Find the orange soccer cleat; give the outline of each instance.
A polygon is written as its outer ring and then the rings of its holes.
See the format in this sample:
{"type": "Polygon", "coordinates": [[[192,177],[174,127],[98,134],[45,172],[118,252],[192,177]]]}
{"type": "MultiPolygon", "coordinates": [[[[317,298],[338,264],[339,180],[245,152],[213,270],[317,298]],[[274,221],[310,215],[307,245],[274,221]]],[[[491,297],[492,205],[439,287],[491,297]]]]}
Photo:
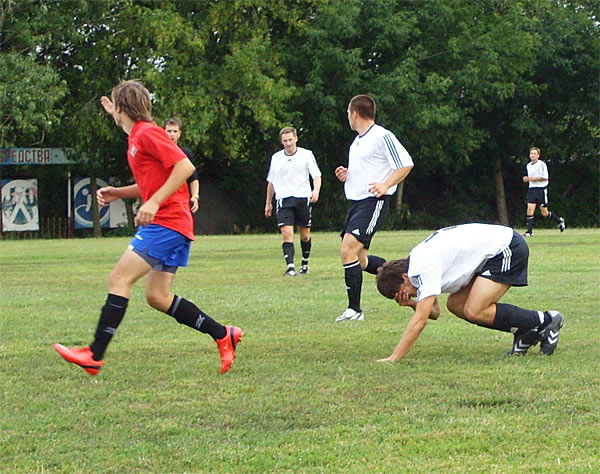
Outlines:
{"type": "Polygon", "coordinates": [[[81,348],[69,348],[57,343],[53,345],[55,349],[66,361],[79,365],[88,373],[95,376],[100,370],[103,365],[103,361],[97,361],[93,359],[93,354],[89,346],[81,348]]]}
{"type": "Polygon", "coordinates": [[[237,345],[240,341],[243,335],[242,329],[234,326],[226,326],[226,334],[223,338],[215,340],[219,349],[221,360],[221,364],[220,373],[224,373],[228,371],[232,364],[236,356],[235,349],[237,345]]]}

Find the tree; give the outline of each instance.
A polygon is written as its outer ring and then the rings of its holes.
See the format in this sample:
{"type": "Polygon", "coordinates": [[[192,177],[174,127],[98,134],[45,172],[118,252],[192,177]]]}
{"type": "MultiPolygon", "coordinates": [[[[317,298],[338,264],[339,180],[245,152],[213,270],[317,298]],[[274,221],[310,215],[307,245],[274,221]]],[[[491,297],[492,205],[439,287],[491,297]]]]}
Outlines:
{"type": "Polygon", "coordinates": [[[40,37],[30,22],[25,21],[21,13],[22,5],[10,0],[1,0],[0,5],[0,78],[0,143],[1,147],[18,147],[34,146],[44,142],[48,132],[59,124],[62,114],[60,109],[56,106],[66,94],[66,86],[52,66],[40,61],[35,51],[40,37]]]}

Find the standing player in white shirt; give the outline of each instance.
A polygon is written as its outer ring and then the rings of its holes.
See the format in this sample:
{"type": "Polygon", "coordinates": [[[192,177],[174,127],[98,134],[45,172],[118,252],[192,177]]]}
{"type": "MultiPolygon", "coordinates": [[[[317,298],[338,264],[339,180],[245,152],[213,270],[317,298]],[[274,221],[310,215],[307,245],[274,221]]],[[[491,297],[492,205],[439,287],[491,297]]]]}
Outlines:
{"type": "Polygon", "coordinates": [[[337,322],[347,320],[364,320],[364,314],[361,308],[362,270],[377,275],[377,270],[386,262],[383,258],[367,254],[373,236],[383,223],[387,214],[390,196],[394,194],[398,184],[404,180],[413,167],[412,158],[393,133],[375,123],[376,106],[374,101],[369,95],[357,95],[351,99],[347,111],[350,128],[359,134],[349,148],[348,159],[348,167],[338,166],[335,171],[336,177],[344,183],[345,194],[350,203],[341,235],[342,239],[341,255],[348,298],[348,307],[336,320],[337,322]]]}
{"type": "Polygon", "coordinates": [[[531,147],[529,153],[530,163],[526,165],[527,172],[527,176],[523,176],[523,181],[529,183],[529,185],[526,197],[527,211],[526,223],[527,227],[525,236],[530,237],[533,233],[534,213],[537,205],[539,205],[542,216],[549,218],[556,222],[561,232],[565,231],[565,220],[548,209],[548,201],[547,188],[549,181],[549,177],[546,164],[539,158],[541,154],[541,150],[536,147],[531,147]]]}
{"type": "Polygon", "coordinates": [[[277,217],[277,224],[282,234],[283,240],[282,249],[287,268],[283,276],[296,276],[294,260],[294,226],[297,225],[300,234],[302,254],[301,274],[309,274],[309,260],[312,242],[310,233],[312,204],[318,201],[321,185],[321,172],[312,151],[297,146],[297,130],[293,127],[284,127],[279,134],[284,149],[272,155],[267,180],[265,215],[268,219],[272,214],[274,195],[277,203],[276,213],[277,217]],[[313,182],[313,190],[310,184],[309,175],[313,182]]]}
{"type": "Polygon", "coordinates": [[[392,355],[379,361],[395,361],[401,359],[417,340],[427,323],[427,319],[437,319],[440,313],[438,296],[443,293],[450,293],[446,305],[448,310],[457,316],[479,326],[506,332],[514,333],[513,347],[506,355],[524,355],[530,347],[541,341],[541,354],[549,355],[553,353],[558,343],[560,329],[563,323],[563,316],[558,311],[536,311],[498,302],[511,286],[526,286],[529,250],[523,237],[508,227],[484,224],[465,224],[438,230],[413,249],[407,259],[388,261],[380,270],[377,277],[377,287],[381,294],[396,301],[400,306],[410,306],[415,312],[392,355]]]}

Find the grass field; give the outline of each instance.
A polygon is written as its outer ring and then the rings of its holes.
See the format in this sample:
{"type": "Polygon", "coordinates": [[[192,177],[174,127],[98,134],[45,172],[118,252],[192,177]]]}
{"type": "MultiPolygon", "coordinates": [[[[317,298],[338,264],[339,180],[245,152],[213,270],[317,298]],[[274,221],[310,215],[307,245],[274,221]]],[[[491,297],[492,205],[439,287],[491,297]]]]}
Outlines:
{"type": "MultiPolygon", "coordinates": [[[[600,229],[568,229],[563,235],[554,230],[539,230],[530,240],[530,287],[511,289],[503,301],[534,309],[559,309],[566,317],[558,348],[551,358],[539,355],[537,346],[525,358],[501,358],[511,345],[512,336],[465,323],[444,310],[438,321],[431,322],[406,358],[394,365],[374,361],[391,353],[412,312],[378,295],[372,275],[365,275],[363,293],[364,322],[333,323],[347,305],[339,252],[339,237],[334,233],[313,233],[312,274],[284,279],[279,235],[201,236],[193,246],[190,267],[179,270],[173,289],[223,323],[239,325],[245,333],[233,368],[221,376],[217,349],[211,338],[178,324],[145,304],[142,281],[135,287],[126,317],[109,348],[102,371],[96,378],[63,361],[51,347],[54,342],[77,346],[89,344],[105,297],[109,272],[129,241],[124,238],[74,240],[0,241],[0,473],[472,473],[559,473],[600,472],[600,229]]],[[[400,258],[430,233],[426,231],[378,232],[371,252],[387,258],[400,258]]]]}

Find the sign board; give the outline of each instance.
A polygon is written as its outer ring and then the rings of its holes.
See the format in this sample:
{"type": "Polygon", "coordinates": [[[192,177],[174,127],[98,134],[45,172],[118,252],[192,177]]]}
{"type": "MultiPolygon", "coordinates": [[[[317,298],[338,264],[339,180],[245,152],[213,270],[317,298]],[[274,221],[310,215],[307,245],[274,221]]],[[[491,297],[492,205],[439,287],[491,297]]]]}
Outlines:
{"type": "Polygon", "coordinates": [[[0,150],[0,165],[49,165],[66,164],[73,163],[67,157],[63,149],[55,148],[4,148],[0,150]]]}
{"type": "Polygon", "coordinates": [[[2,180],[2,225],[3,231],[39,231],[38,193],[37,179],[16,179],[14,180],[2,180]]]}
{"type": "MultiPolygon", "coordinates": [[[[76,229],[93,228],[93,219],[92,200],[96,198],[92,196],[90,178],[75,178],[73,190],[74,214],[74,225],[76,229]]],[[[105,206],[99,208],[99,218],[101,227],[106,228],[114,228],[127,225],[127,218],[125,206],[123,200],[118,199],[105,206]]],[[[97,188],[108,186],[109,179],[103,178],[96,178],[97,188]]]]}

